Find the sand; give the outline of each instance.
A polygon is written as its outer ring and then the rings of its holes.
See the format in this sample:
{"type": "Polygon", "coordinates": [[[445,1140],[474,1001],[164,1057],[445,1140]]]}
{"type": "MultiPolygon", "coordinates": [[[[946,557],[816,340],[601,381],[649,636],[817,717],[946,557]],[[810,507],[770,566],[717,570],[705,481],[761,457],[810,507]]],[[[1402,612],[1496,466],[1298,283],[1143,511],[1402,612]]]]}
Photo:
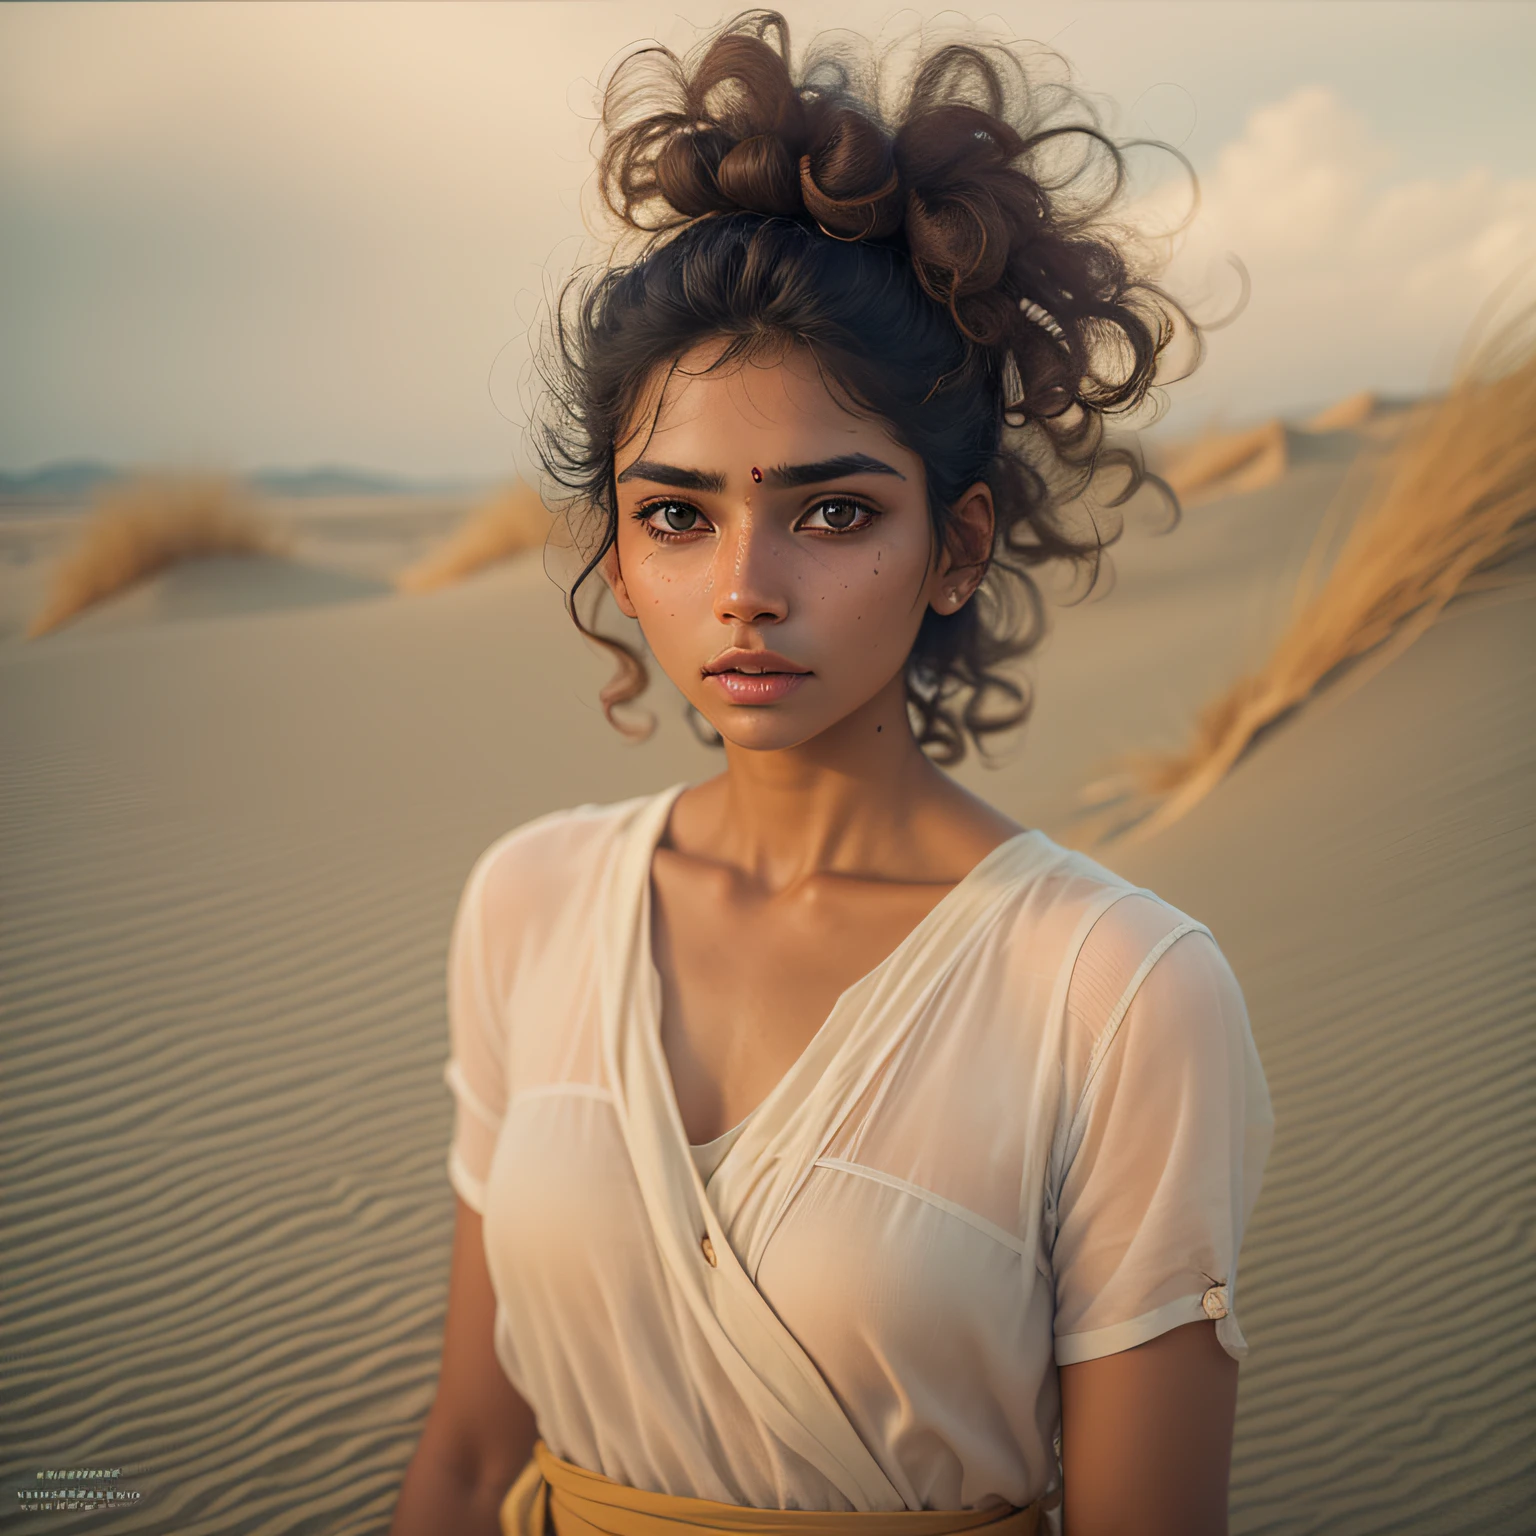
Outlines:
{"type": "MultiPolygon", "coordinates": [[[[663,689],[657,738],[632,748],[610,731],[594,701],[605,666],[572,634],[535,556],[422,596],[389,592],[387,578],[448,528],[462,507],[357,503],[308,511],[296,560],[191,564],[42,641],[18,638],[67,510],[0,511],[0,903],[5,1062],[4,1500],[42,1468],[117,1467],[142,1500],[114,1531],[382,1532],[434,1386],[451,1222],[443,966],[452,909],[474,855],[499,833],[548,808],[637,794],[713,770],[663,689]]],[[[1531,1045],[1535,582],[1460,602],[1412,649],[1354,691],[1326,695],[1273,732],[1185,819],[1143,844],[1098,855],[1210,923],[1243,981],[1277,1108],[1278,1140],[1241,1266],[1240,1305],[1253,1352],[1243,1374],[1232,1505],[1236,1533],[1521,1533],[1536,1496],[1531,1440],[1531,1045]]],[[[961,774],[1013,815],[1069,837],[1077,791],[1123,750],[1177,744],[1204,700],[1261,657],[1287,617],[1291,583],[1350,456],[1291,461],[1274,485],[1200,505],[1166,538],[1133,517],[1109,595],[1063,612],[1036,668],[1040,707],[1023,746],[1002,769],[961,774]]],[[[83,1530],[93,1514],[15,1518],[16,1530],[83,1530]]]]}

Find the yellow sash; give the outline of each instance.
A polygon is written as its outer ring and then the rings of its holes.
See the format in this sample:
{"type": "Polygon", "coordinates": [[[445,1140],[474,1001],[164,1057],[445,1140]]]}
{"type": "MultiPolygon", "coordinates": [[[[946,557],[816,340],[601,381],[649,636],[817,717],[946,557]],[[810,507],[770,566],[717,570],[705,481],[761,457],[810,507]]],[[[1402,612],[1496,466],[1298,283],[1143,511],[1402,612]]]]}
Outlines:
{"type": "Polygon", "coordinates": [[[741,1533],[745,1536],[948,1536],[952,1533],[975,1532],[995,1536],[1039,1536],[1045,1510],[1059,1502],[1055,1493],[1022,1508],[955,1511],[836,1512],[760,1509],[633,1489],[560,1459],[539,1440],[533,1456],[504,1499],[499,1513],[502,1536],[583,1536],[682,1536],[682,1531],[741,1533]]]}

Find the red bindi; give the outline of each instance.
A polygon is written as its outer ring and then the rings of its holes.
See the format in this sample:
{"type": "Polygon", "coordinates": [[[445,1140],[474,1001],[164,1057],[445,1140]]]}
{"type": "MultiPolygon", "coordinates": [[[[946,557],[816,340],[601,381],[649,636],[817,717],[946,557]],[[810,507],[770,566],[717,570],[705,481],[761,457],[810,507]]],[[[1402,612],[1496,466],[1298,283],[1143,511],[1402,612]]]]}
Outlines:
{"type": "Polygon", "coordinates": [[[756,466],[751,467],[751,476],[754,482],[761,483],[763,478],[761,469],[756,466]]]}

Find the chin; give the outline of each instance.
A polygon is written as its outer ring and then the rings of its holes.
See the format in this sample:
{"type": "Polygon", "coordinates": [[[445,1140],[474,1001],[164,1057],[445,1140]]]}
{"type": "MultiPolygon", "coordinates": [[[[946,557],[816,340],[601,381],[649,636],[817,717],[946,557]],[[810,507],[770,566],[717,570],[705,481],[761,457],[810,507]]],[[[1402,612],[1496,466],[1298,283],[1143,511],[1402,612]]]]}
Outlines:
{"type": "Polygon", "coordinates": [[[793,713],[772,707],[738,708],[703,715],[705,719],[724,740],[738,749],[757,752],[785,750],[800,746],[813,739],[835,722],[809,721],[802,715],[797,718],[793,713]]]}
{"type": "Polygon", "coordinates": [[[757,752],[766,752],[791,749],[811,739],[818,732],[794,729],[786,720],[734,721],[713,724],[723,739],[738,749],[757,752]]]}

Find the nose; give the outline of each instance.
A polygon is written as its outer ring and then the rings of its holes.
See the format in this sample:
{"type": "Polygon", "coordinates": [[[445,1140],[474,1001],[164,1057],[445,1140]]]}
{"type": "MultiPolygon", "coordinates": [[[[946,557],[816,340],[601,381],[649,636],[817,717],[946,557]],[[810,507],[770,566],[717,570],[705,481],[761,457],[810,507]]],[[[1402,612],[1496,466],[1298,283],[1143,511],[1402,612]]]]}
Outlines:
{"type": "Polygon", "coordinates": [[[750,517],[721,540],[717,550],[714,613],[721,624],[756,624],[781,622],[787,615],[788,602],[783,590],[782,573],[774,556],[771,533],[767,529],[755,528],[750,517]]]}

